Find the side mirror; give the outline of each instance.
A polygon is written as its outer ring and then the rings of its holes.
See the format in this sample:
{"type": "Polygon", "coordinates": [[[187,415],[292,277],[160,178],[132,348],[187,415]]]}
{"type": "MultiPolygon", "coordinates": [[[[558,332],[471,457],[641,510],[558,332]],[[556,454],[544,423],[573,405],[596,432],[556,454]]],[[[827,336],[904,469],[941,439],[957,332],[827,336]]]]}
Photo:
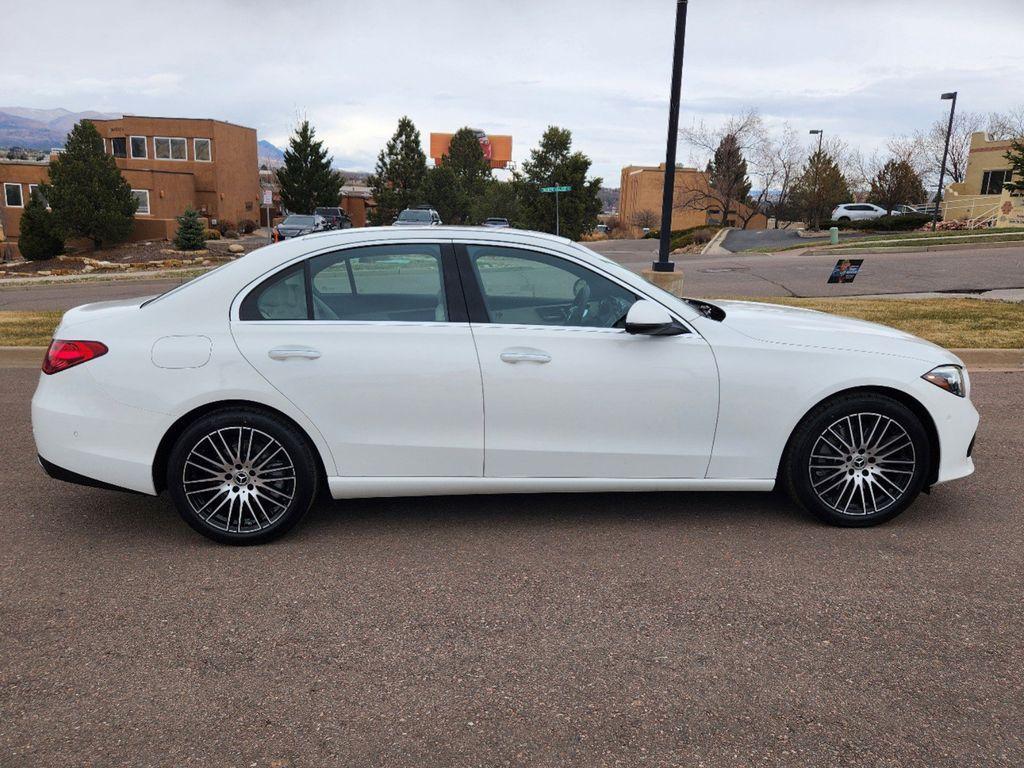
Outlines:
{"type": "Polygon", "coordinates": [[[625,322],[625,329],[627,333],[638,335],[664,336],[677,335],[686,333],[686,329],[674,319],[664,307],[652,301],[642,299],[635,302],[628,311],[625,322]]]}

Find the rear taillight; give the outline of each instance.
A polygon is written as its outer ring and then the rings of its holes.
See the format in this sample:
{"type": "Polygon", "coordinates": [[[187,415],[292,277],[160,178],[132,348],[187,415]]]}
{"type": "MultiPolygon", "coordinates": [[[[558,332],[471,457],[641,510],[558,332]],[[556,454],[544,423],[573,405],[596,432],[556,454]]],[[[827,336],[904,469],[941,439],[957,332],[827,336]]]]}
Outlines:
{"type": "Polygon", "coordinates": [[[101,356],[108,352],[107,346],[101,342],[93,341],[53,339],[47,351],[42,366],[43,373],[50,375],[101,356]]]}

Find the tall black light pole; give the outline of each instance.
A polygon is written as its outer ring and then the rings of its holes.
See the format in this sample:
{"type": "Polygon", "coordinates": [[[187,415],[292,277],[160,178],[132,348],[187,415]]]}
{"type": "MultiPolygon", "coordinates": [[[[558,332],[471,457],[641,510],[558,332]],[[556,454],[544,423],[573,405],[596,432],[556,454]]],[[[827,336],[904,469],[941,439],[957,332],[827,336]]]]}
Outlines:
{"type": "Polygon", "coordinates": [[[944,179],[949,147],[953,125],[957,95],[957,92],[941,93],[941,100],[951,100],[951,105],[944,150],[940,173],[939,183],[935,201],[935,207],[932,220],[932,231],[936,231],[940,203],[942,198],[944,179]]]}
{"type": "Polygon", "coordinates": [[[815,220],[813,224],[816,231],[820,228],[820,219],[819,208],[821,200],[821,193],[819,180],[820,174],[821,153],[823,133],[823,129],[813,129],[809,131],[809,135],[818,135],[818,154],[814,177],[815,181],[815,212],[814,216],[815,220]]]}
{"type": "Polygon", "coordinates": [[[671,226],[674,198],[674,184],[676,164],[676,148],[678,137],[679,110],[686,21],[688,0],[677,0],[673,61],[664,183],[658,260],[651,265],[654,272],[674,272],[674,265],[669,259],[671,236],[671,226]]]}

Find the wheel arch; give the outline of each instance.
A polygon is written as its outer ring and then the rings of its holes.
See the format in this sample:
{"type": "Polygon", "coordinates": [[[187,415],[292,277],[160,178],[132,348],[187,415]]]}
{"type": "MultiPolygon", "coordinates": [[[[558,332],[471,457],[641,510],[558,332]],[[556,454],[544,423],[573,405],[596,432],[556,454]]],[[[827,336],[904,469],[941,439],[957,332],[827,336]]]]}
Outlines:
{"type": "Polygon", "coordinates": [[[937,481],[940,462],[940,445],[937,427],[930,413],[922,403],[907,392],[891,387],[872,385],[866,385],[844,389],[830,394],[812,405],[800,418],[792,428],[781,456],[776,476],[782,478],[782,468],[793,445],[794,436],[810,414],[820,407],[840,397],[859,394],[876,394],[886,396],[904,405],[918,417],[928,436],[930,459],[925,486],[925,491],[937,481]]]}
{"type": "Polygon", "coordinates": [[[235,408],[242,408],[259,411],[271,417],[279,419],[293,427],[308,443],[317,463],[317,470],[320,476],[321,487],[326,487],[327,474],[323,457],[316,443],[302,426],[291,417],[279,410],[263,403],[241,399],[215,401],[198,406],[187,412],[174,421],[162,437],[155,454],[152,467],[153,484],[157,494],[162,493],[166,488],[167,466],[173,446],[183,432],[197,419],[217,411],[235,408]]]}

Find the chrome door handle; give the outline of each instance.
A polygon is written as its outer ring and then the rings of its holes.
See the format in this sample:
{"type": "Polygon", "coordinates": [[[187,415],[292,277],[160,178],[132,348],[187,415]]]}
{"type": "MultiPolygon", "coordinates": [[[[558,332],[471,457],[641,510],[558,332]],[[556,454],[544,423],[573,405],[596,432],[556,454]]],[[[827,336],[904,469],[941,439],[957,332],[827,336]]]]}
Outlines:
{"type": "Polygon", "coordinates": [[[291,358],[316,359],[321,356],[321,351],[308,347],[299,347],[280,347],[272,349],[268,352],[268,356],[275,360],[283,360],[291,358]]]}
{"type": "Polygon", "coordinates": [[[503,362],[513,364],[524,362],[543,364],[550,362],[552,358],[549,354],[539,349],[527,348],[510,348],[500,353],[500,358],[503,362]]]}

